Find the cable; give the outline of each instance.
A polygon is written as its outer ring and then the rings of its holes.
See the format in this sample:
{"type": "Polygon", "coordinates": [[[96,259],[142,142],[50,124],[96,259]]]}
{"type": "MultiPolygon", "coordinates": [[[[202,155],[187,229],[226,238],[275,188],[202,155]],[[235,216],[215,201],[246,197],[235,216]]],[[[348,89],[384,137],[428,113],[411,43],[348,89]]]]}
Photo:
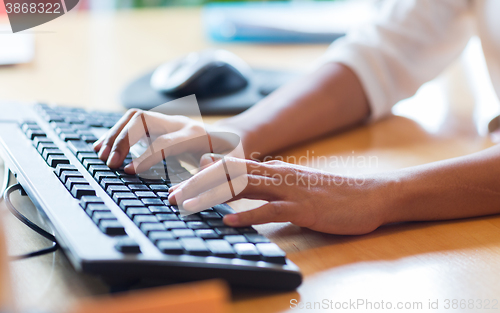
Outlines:
{"type": "Polygon", "coordinates": [[[22,214],[15,208],[10,199],[11,193],[17,190],[21,190],[22,186],[18,183],[5,189],[3,196],[4,199],[8,208],[14,216],[27,226],[34,231],[47,239],[53,241],[53,246],[29,253],[21,255],[9,257],[13,260],[17,260],[29,258],[38,256],[53,252],[55,252],[59,247],[54,236],[43,229],[31,221],[22,214]]]}
{"type": "Polygon", "coordinates": [[[8,187],[10,182],[10,178],[11,174],[10,169],[8,169],[5,165],[4,167],[4,177],[2,186],[1,191],[0,198],[0,202],[2,201],[4,194],[5,191],[8,187]]]}

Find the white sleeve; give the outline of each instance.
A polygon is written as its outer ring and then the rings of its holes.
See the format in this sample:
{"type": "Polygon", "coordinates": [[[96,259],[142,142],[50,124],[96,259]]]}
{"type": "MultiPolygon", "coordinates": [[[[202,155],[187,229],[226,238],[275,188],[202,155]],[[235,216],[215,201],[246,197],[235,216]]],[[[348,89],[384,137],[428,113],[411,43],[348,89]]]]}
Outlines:
{"type": "Polygon", "coordinates": [[[382,5],[374,22],[351,32],[345,37],[334,42],[319,62],[339,62],[351,68],[358,76],[369,99],[371,110],[371,119],[375,120],[389,114],[393,105],[399,101],[413,95],[422,84],[434,78],[448,65],[456,58],[465,47],[472,34],[472,30],[469,17],[470,7],[470,0],[385,0],[382,5]]]}

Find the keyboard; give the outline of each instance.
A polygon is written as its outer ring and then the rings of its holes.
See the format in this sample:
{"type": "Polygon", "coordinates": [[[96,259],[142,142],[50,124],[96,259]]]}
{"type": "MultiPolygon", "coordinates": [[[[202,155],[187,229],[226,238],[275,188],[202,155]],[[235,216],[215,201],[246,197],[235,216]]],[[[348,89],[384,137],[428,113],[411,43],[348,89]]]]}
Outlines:
{"type": "Polygon", "coordinates": [[[231,284],[274,289],[294,289],[301,284],[302,278],[299,268],[289,260],[281,249],[252,227],[234,228],[226,226],[222,220],[222,216],[235,212],[226,204],[221,204],[204,211],[186,216],[180,214],[178,207],[168,202],[168,188],[187,179],[192,176],[175,157],[170,157],[141,175],[128,175],[123,170],[123,166],[132,161],[133,156],[129,154],[121,168],[111,169],[93,152],[92,144],[100,134],[104,133],[117,122],[122,114],[90,111],[79,108],[58,107],[39,104],[30,106],[3,102],[0,106],[0,153],[6,164],[16,175],[18,181],[52,228],[59,244],[76,270],[110,279],[150,279],[170,281],[187,281],[214,278],[222,278],[231,284]]]}

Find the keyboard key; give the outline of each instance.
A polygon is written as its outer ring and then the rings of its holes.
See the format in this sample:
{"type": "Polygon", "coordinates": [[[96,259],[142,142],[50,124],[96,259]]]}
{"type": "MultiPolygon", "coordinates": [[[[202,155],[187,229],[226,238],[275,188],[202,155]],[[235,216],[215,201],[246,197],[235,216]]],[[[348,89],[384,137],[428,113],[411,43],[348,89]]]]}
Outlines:
{"type": "MultiPolygon", "coordinates": [[[[166,228],[165,228],[163,224],[157,222],[155,223],[144,223],[140,224],[140,228],[143,233],[147,235],[151,232],[154,231],[165,231],[166,228]]],[[[165,239],[170,239],[168,238],[167,238],[165,239]]]]}
{"type": "Polygon", "coordinates": [[[135,207],[144,207],[144,206],[140,200],[122,200],[120,204],[119,205],[123,210],[127,210],[128,208],[135,207]]]}
{"type": "Polygon", "coordinates": [[[184,253],[184,250],[179,242],[174,240],[160,240],[156,242],[156,244],[158,248],[162,253],[169,254],[174,254],[178,255],[184,253]]]}
{"type": "Polygon", "coordinates": [[[174,239],[173,235],[169,232],[165,231],[149,231],[147,235],[150,240],[154,243],[159,240],[169,240],[174,239]]]}
{"type": "Polygon", "coordinates": [[[26,121],[28,122],[24,122],[21,126],[22,131],[25,133],[30,129],[41,129],[35,121],[26,121]]]}
{"type": "Polygon", "coordinates": [[[62,172],[65,171],[78,171],[78,170],[75,165],[69,164],[60,164],[56,166],[55,172],[58,177],[60,177],[62,172]]]}
{"type": "Polygon", "coordinates": [[[47,162],[49,165],[50,166],[55,168],[58,164],[70,164],[70,161],[63,155],[51,155],[47,158],[47,162]]]}
{"type": "MultiPolygon", "coordinates": [[[[71,132],[72,133],[64,132],[62,133],[61,133],[59,137],[61,138],[61,140],[69,142],[74,141],[80,142],[80,137],[77,133],[71,132]]],[[[69,145],[68,146],[69,148],[69,145]]]]}
{"type": "Polygon", "coordinates": [[[103,179],[106,178],[117,178],[116,174],[110,171],[96,171],[94,175],[95,180],[99,182],[103,179]]]}
{"type": "Polygon", "coordinates": [[[58,114],[54,113],[48,113],[44,115],[46,122],[64,122],[64,118],[58,114]]]}
{"type": "Polygon", "coordinates": [[[44,149],[58,149],[58,146],[52,142],[48,143],[44,142],[40,142],[36,147],[38,152],[41,154],[43,154],[44,149]]]}
{"type": "Polygon", "coordinates": [[[131,192],[117,192],[113,194],[113,200],[118,204],[120,204],[121,200],[130,199],[137,199],[137,197],[131,192]]]}
{"type": "Polygon", "coordinates": [[[256,246],[258,250],[262,255],[263,256],[263,260],[269,262],[282,264],[286,264],[286,261],[285,256],[286,256],[285,252],[280,249],[276,244],[272,243],[257,243],[256,246]]]}
{"type": "Polygon", "coordinates": [[[104,203],[101,198],[100,198],[96,196],[83,196],[80,200],[80,206],[85,209],[89,206],[87,205],[96,204],[100,204],[104,205],[104,203]]]}
{"type": "Polygon", "coordinates": [[[129,192],[130,190],[127,186],[123,185],[110,185],[107,189],[107,193],[111,195],[112,195],[117,192],[129,192]]]}
{"type": "Polygon", "coordinates": [[[150,198],[156,198],[157,196],[151,191],[139,191],[135,192],[135,194],[139,199],[150,198]]]}
{"type": "Polygon", "coordinates": [[[86,195],[95,196],[95,191],[93,187],[87,184],[87,185],[80,184],[76,184],[71,188],[71,192],[74,197],[80,199],[81,197],[86,195]]]}
{"type": "Polygon", "coordinates": [[[115,216],[112,212],[95,212],[92,217],[94,223],[99,224],[101,220],[117,220],[115,216]]]}
{"type": "Polygon", "coordinates": [[[158,219],[153,215],[135,215],[133,218],[134,223],[139,226],[143,223],[158,223],[158,219]]]}
{"type": "Polygon", "coordinates": [[[206,212],[204,211],[199,213],[200,217],[205,220],[210,219],[221,219],[221,217],[218,213],[214,212],[206,212]]]}
{"type": "Polygon", "coordinates": [[[242,234],[258,234],[257,230],[256,230],[252,227],[244,227],[240,228],[235,228],[236,230],[242,234]]]}
{"type": "Polygon", "coordinates": [[[82,162],[87,159],[98,159],[98,155],[94,152],[80,152],[77,154],[77,158],[82,162]]]}
{"type": "Polygon", "coordinates": [[[50,139],[46,137],[35,137],[33,141],[33,144],[35,148],[39,148],[37,147],[42,143],[52,143],[54,142],[50,139]]]}
{"type": "Polygon", "coordinates": [[[235,213],[233,209],[226,205],[216,205],[212,208],[222,216],[224,216],[228,214],[232,214],[235,213]]]}
{"type": "Polygon", "coordinates": [[[162,213],[174,213],[172,209],[166,206],[148,206],[149,211],[155,214],[162,213]]]}
{"type": "Polygon", "coordinates": [[[231,246],[227,241],[223,240],[206,240],[205,242],[209,249],[215,256],[232,258],[235,257],[235,252],[231,246]]]}
{"type": "Polygon", "coordinates": [[[235,235],[239,234],[235,229],[226,227],[227,228],[216,228],[213,230],[217,231],[215,232],[222,236],[229,235],[235,235]]]}
{"type": "Polygon", "coordinates": [[[142,184],[130,184],[132,185],[128,185],[129,189],[135,192],[136,191],[150,191],[150,190],[146,185],[142,184]]]}
{"type": "MultiPolygon", "coordinates": [[[[180,216],[178,217],[183,221],[187,222],[196,221],[201,221],[201,218],[196,214],[190,214],[192,215],[180,216]]],[[[205,228],[210,228],[208,227],[207,227],[205,228]]]]}
{"type": "Polygon", "coordinates": [[[114,185],[123,185],[123,184],[120,179],[116,178],[105,178],[101,180],[100,184],[102,188],[107,190],[109,186],[114,185]]]}
{"type": "Polygon", "coordinates": [[[220,236],[216,234],[214,230],[210,229],[197,229],[199,230],[195,230],[195,235],[198,237],[205,239],[216,239],[220,238],[220,236]]]}
{"type": "Polygon", "coordinates": [[[102,232],[108,235],[124,235],[126,234],[125,230],[123,226],[119,221],[115,220],[102,220],[99,224],[99,228],[100,228],[102,232]]]}
{"type": "Polygon", "coordinates": [[[169,189],[169,187],[165,185],[161,184],[151,184],[150,186],[149,184],[149,188],[154,191],[168,191],[169,189]]]}
{"type": "Polygon", "coordinates": [[[54,155],[58,155],[62,156],[65,154],[59,149],[44,149],[42,155],[43,159],[46,161],[48,160],[49,156],[54,155]]]}
{"type": "Polygon", "coordinates": [[[162,206],[164,205],[163,201],[157,198],[145,198],[141,200],[144,204],[149,206],[150,205],[157,205],[162,206]]]}
{"type": "Polygon", "coordinates": [[[246,234],[244,235],[249,242],[254,243],[268,243],[271,241],[265,237],[261,235],[257,234],[246,234]]]}
{"type": "Polygon", "coordinates": [[[65,184],[69,178],[84,178],[82,174],[80,172],[76,171],[63,171],[60,177],[61,182],[62,182],[65,184]]]}
{"type": "Polygon", "coordinates": [[[91,217],[92,217],[94,213],[101,212],[111,212],[108,207],[103,204],[89,204],[85,210],[87,214],[91,217]]]}
{"type": "Polygon", "coordinates": [[[241,235],[226,235],[228,236],[224,236],[224,240],[232,244],[241,243],[246,243],[248,242],[245,236],[241,235]]]}
{"type": "Polygon", "coordinates": [[[76,177],[74,178],[68,178],[66,181],[65,185],[68,190],[72,190],[75,185],[89,185],[88,182],[85,178],[80,178],[76,177]]]}
{"type": "Polygon", "coordinates": [[[169,195],[169,193],[167,192],[158,192],[156,193],[158,197],[159,197],[163,200],[167,200],[169,195]]]}
{"type": "Polygon", "coordinates": [[[181,229],[186,228],[186,224],[184,222],[180,221],[167,221],[163,223],[167,229],[181,229]]]}
{"type": "Polygon", "coordinates": [[[261,257],[255,245],[250,243],[240,243],[233,245],[233,247],[236,252],[241,258],[251,260],[260,260],[261,257]]]}
{"type": "Polygon", "coordinates": [[[111,170],[108,166],[104,165],[90,165],[88,169],[89,173],[93,176],[95,176],[95,173],[99,171],[111,172],[111,170]]]}
{"type": "Polygon", "coordinates": [[[76,155],[79,153],[84,152],[94,152],[93,147],[87,143],[83,141],[77,140],[81,138],[76,134],[72,134],[72,137],[77,139],[72,139],[67,142],[67,145],[70,150],[76,155]]]}
{"type": "Polygon", "coordinates": [[[190,237],[195,237],[195,234],[193,230],[189,229],[172,229],[171,233],[175,238],[190,237]]]}
{"type": "Polygon", "coordinates": [[[188,228],[193,229],[206,229],[210,228],[206,223],[202,222],[187,222],[186,224],[188,228]]]}
{"type": "Polygon", "coordinates": [[[195,255],[199,255],[203,256],[211,254],[210,253],[208,248],[203,240],[199,238],[180,238],[179,241],[184,249],[185,250],[190,254],[195,255]]]}
{"type": "Polygon", "coordinates": [[[143,207],[131,207],[126,210],[127,215],[132,219],[137,215],[150,215],[151,213],[147,208],[143,207]]]}
{"type": "Polygon", "coordinates": [[[46,137],[46,133],[43,130],[39,129],[31,129],[31,128],[26,131],[26,136],[31,140],[32,140],[37,137],[46,137]]]}
{"type": "Polygon", "coordinates": [[[156,214],[156,218],[161,222],[168,221],[179,221],[179,217],[175,214],[171,213],[173,214],[156,214]]]}
{"type": "Polygon", "coordinates": [[[138,177],[132,176],[134,177],[121,177],[121,179],[124,183],[128,185],[129,184],[142,184],[142,182],[138,177]]]}
{"type": "Polygon", "coordinates": [[[93,143],[99,139],[95,136],[96,135],[90,134],[86,135],[81,135],[81,139],[87,143],[93,143]]]}
{"type": "MultiPolygon", "coordinates": [[[[206,221],[207,224],[212,227],[224,227],[226,226],[222,220],[223,219],[219,219],[217,220],[210,220],[206,221]]],[[[237,231],[236,233],[238,234],[237,231]]]]}
{"type": "Polygon", "coordinates": [[[137,254],[141,252],[140,247],[137,243],[136,241],[131,238],[127,237],[118,240],[116,244],[115,243],[115,248],[119,251],[123,253],[137,254]]]}
{"type": "Polygon", "coordinates": [[[105,163],[101,160],[97,158],[85,158],[82,163],[87,170],[91,165],[105,165],[105,163]]]}

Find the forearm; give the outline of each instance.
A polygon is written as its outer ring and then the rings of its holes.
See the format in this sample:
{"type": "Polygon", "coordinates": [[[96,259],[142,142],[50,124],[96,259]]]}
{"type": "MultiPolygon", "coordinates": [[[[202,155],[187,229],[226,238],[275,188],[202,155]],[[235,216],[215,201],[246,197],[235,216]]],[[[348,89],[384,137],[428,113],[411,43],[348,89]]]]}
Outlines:
{"type": "MultiPolygon", "coordinates": [[[[389,174],[394,183],[387,186],[385,192],[391,201],[386,202],[387,206],[384,219],[386,223],[409,221],[440,220],[461,218],[494,214],[500,213],[500,183],[498,179],[500,175],[500,146],[496,146],[477,153],[462,157],[411,168],[389,174]]],[[[381,199],[380,205],[384,205],[385,200],[381,199]]]]}
{"type": "Polygon", "coordinates": [[[245,112],[234,117],[223,120],[217,124],[232,129],[241,136],[247,159],[254,152],[258,152],[262,158],[268,153],[320,136],[330,133],[366,120],[369,114],[368,100],[356,75],[349,68],[340,64],[333,63],[325,65],[313,73],[279,89],[245,112]]]}

